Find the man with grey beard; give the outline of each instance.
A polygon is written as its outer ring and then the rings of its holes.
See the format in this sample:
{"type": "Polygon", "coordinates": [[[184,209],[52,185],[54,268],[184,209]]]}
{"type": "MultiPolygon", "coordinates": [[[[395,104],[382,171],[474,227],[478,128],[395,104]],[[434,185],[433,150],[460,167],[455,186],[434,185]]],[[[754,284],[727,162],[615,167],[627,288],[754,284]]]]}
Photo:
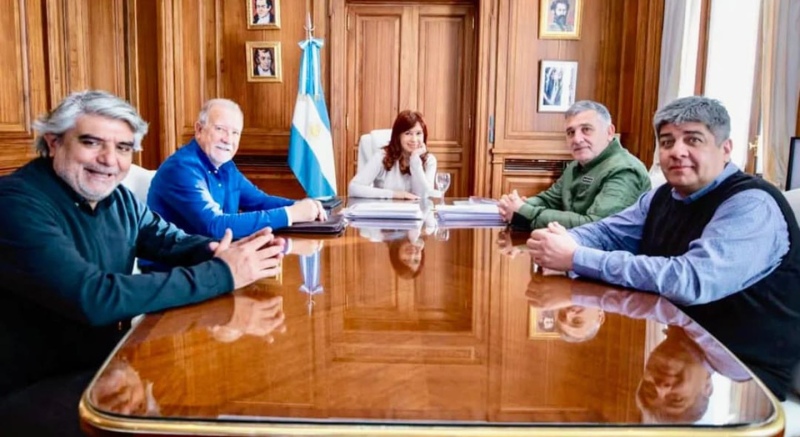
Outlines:
{"type": "Polygon", "coordinates": [[[34,123],[38,157],[9,176],[0,178],[0,203],[4,208],[0,221],[0,343],[0,428],[8,435],[79,435],[77,403],[93,373],[124,335],[133,316],[206,300],[277,274],[285,243],[267,228],[233,243],[229,229],[219,241],[187,234],[156,215],[119,184],[131,168],[133,153],[139,150],[148,126],[129,103],[105,92],[87,91],[71,94],[51,112],[34,123]],[[135,257],[146,257],[171,267],[167,272],[137,275],[131,274],[135,257]]]}

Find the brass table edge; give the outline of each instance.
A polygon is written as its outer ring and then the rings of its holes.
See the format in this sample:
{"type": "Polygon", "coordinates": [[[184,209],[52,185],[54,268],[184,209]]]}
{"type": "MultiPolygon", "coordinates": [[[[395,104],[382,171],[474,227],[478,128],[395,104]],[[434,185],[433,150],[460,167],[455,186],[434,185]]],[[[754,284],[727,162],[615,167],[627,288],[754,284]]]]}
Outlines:
{"type": "Polygon", "coordinates": [[[262,434],[300,436],[324,435],[335,436],[436,436],[445,435],[482,437],[487,436],[551,436],[555,435],[567,437],[588,436],[617,436],[630,433],[638,436],[651,437],[673,436],[686,437],[701,435],[708,436],[739,436],[756,437],[781,435],[785,426],[784,412],[779,404],[769,422],[755,426],[743,426],[716,428],[660,427],[612,427],[590,426],[566,428],[553,426],[546,426],[526,428],[513,426],[472,426],[355,424],[301,424],[237,422],[214,423],[205,421],[169,420],[156,421],[137,418],[122,418],[101,412],[91,405],[86,391],[79,404],[79,413],[82,420],[91,426],[105,431],[125,433],[158,433],[182,435],[258,435],[262,434]]]}

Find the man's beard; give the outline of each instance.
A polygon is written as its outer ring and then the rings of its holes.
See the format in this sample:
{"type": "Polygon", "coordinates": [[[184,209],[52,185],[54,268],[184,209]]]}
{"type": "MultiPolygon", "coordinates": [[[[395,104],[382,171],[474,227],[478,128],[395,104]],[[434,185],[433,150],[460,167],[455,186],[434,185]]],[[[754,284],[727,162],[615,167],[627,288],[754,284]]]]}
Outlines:
{"type": "Polygon", "coordinates": [[[565,15],[559,15],[554,18],[554,23],[559,25],[566,26],[567,16],[565,15]]]}

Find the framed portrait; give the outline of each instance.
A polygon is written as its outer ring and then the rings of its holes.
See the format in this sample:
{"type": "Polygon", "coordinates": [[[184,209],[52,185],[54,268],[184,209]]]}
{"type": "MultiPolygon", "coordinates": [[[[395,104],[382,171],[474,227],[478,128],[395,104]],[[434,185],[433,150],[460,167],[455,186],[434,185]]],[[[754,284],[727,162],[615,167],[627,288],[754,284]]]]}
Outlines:
{"type": "Polygon", "coordinates": [[[539,39],[572,39],[576,40],[580,38],[580,32],[583,0],[540,0],[540,6],[539,15],[540,19],[539,34],[539,39]]]}
{"type": "Polygon", "coordinates": [[[248,21],[247,26],[248,29],[280,29],[280,0],[245,0],[247,3],[247,8],[248,12],[247,17],[248,21]]]}
{"type": "Polygon", "coordinates": [[[789,156],[787,165],[785,189],[786,191],[798,188],[800,188],[800,156],[796,156],[800,153],[800,137],[793,137],[790,139],[789,150],[789,156]]]}
{"type": "Polygon", "coordinates": [[[257,42],[246,42],[247,71],[248,82],[282,82],[282,74],[281,49],[280,42],[259,41],[257,42]]]}
{"type": "Polygon", "coordinates": [[[540,64],[538,110],[540,112],[565,112],[575,101],[578,63],[574,61],[558,61],[542,60],[540,64]]]}
{"type": "Polygon", "coordinates": [[[560,336],[556,329],[556,310],[546,310],[538,309],[531,305],[529,307],[529,339],[548,339],[559,338],[560,336]]]}

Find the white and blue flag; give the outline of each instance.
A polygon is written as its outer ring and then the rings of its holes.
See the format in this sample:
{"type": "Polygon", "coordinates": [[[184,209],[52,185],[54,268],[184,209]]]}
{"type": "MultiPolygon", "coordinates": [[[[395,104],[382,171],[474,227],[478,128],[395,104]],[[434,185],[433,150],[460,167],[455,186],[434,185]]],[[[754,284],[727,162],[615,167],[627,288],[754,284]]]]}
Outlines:
{"type": "Polygon", "coordinates": [[[290,137],[288,162],[290,167],[309,197],[316,198],[332,197],[336,195],[336,176],[330,122],[324,98],[320,74],[320,50],[324,42],[320,39],[310,38],[298,44],[304,51],[301,61],[298,94],[293,117],[290,137]]]}

